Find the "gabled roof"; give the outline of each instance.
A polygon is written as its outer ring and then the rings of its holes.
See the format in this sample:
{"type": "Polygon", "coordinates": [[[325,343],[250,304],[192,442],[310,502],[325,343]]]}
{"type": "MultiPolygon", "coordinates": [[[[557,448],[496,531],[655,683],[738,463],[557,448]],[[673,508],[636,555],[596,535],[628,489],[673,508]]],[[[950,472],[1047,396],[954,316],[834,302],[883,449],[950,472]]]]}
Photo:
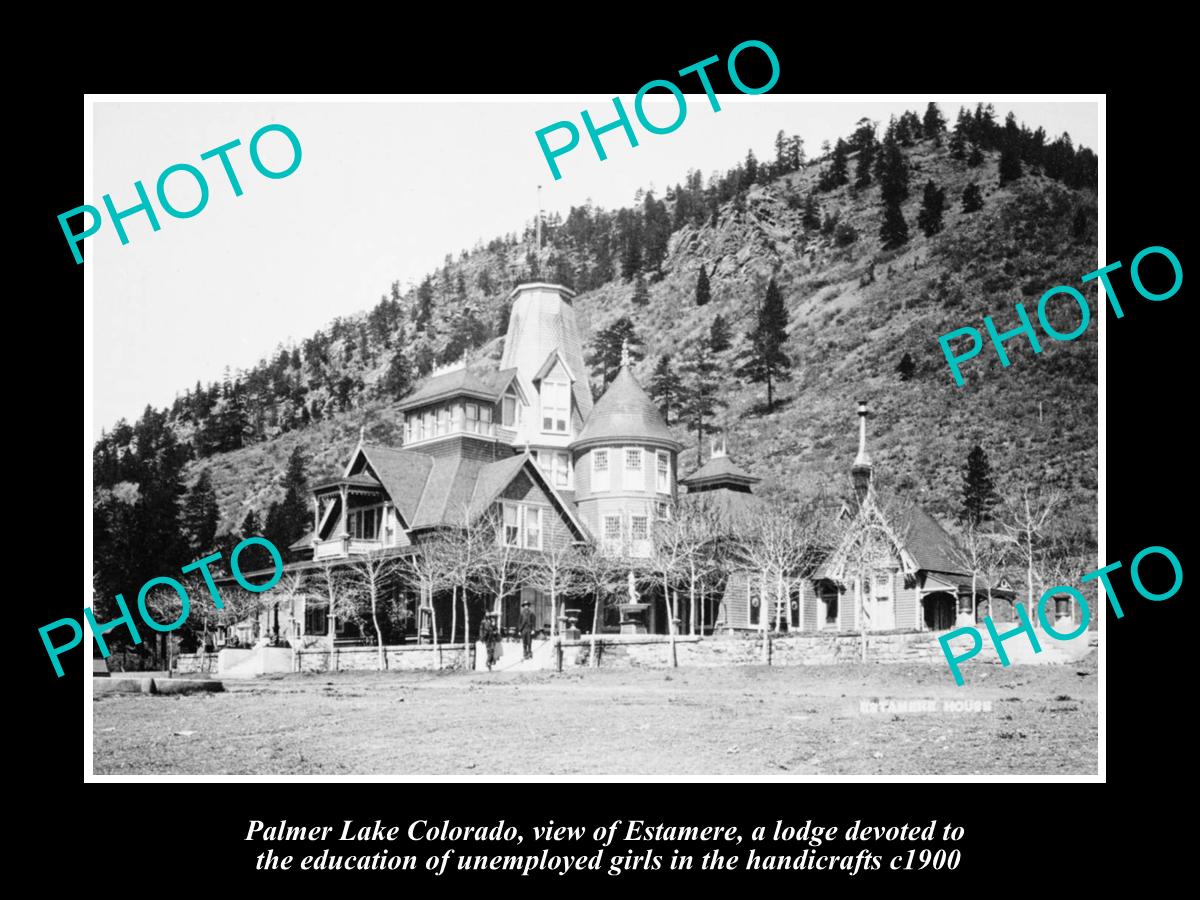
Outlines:
{"type": "Polygon", "coordinates": [[[489,507],[523,470],[545,492],[579,535],[584,536],[586,532],[570,505],[564,501],[547,481],[530,456],[522,455],[494,462],[445,457],[435,460],[415,518],[410,525],[414,529],[445,527],[461,527],[468,520],[473,521],[486,512],[489,507]]]}
{"type": "Polygon", "coordinates": [[[956,561],[955,542],[938,522],[923,509],[915,504],[908,509],[904,521],[895,523],[904,538],[904,544],[916,563],[918,569],[958,575],[964,575],[962,562],[956,561]]]}
{"type": "Polygon", "coordinates": [[[572,447],[578,447],[625,440],[639,442],[649,441],[666,445],[678,451],[683,445],[674,438],[657,407],[633,375],[629,366],[623,366],[589,414],[582,430],[572,447]]]}
{"type": "Polygon", "coordinates": [[[547,358],[542,365],[535,373],[532,380],[535,384],[542,380],[552,371],[556,364],[561,364],[569,379],[573,384],[576,380],[576,376],[568,364],[565,358],[559,350],[556,349],[551,351],[547,358]]]}
{"type": "Polygon", "coordinates": [[[433,465],[433,458],[424,454],[378,445],[360,445],[347,468],[347,477],[359,464],[359,458],[363,457],[379,479],[400,514],[404,524],[411,526],[433,465]]]}
{"type": "Polygon", "coordinates": [[[724,482],[728,482],[747,485],[760,482],[760,478],[751,475],[740,468],[726,454],[713,455],[700,469],[684,478],[679,478],[679,483],[688,486],[695,485],[718,484],[724,482]]]}

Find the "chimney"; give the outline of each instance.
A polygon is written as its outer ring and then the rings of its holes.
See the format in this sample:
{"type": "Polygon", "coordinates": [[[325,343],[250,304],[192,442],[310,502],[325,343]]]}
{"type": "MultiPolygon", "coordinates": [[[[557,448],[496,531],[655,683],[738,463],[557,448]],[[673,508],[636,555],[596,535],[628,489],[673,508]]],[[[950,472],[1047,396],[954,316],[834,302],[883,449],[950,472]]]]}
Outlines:
{"type": "Polygon", "coordinates": [[[859,427],[859,449],[851,470],[853,484],[860,505],[865,501],[870,491],[872,468],[871,460],[866,448],[866,420],[868,413],[867,402],[860,400],[858,404],[859,427]]]}

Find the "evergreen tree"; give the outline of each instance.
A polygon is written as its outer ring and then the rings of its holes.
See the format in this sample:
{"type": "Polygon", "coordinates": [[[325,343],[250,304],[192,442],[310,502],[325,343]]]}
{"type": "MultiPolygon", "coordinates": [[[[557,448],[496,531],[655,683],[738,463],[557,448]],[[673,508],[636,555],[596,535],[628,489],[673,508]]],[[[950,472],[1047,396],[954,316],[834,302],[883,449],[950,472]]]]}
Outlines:
{"type": "Polygon", "coordinates": [[[1003,186],[1021,178],[1023,173],[1019,153],[1015,143],[1009,142],[1002,148],[999,163],[999,185],[1003,186]]]}
{"type": "Polygon", "coordinates": [[[622,359],[623,349],[627,344],[631,361],[642,359],[642,344],[629,317],[621,317],[610,326],[597,334],[594,340],[592,357],[594,373],[605,387],[614,378],[620,369],[622,359]]]}
{"type": "Polygon", "coordinates": [[[729,326],[723,316],[719,314],[714,317],[710,328],[709,345],[710,353],[718,354],[730,349],[732,342],[732,338],[729,326]]]}
{"type": "Polygon", "coordinates": [[[696,433],[698,452],[701,447],[706,430],[716,411],[723,404],[717,396],[718,365],[706,348],[699,344],[692,344],[685,348],[682,366],[682,383],[679,396],[678,408],[680,421],[686,422],[688,429],[696,433]]]}
{"type": "Polygon", "coordinates": [[[434,297],[434,292],[431,278],[427,276],[422,282],[417,291],[417,300],[413,310],[413,317],[416,331],[424,331],[432,320],[434,297]]]}
{"type": "Polygon", "coordinates": [[[802,222],[803,227],[807,230],[816,230],[820,228],[821,224],[821,218],[818,204],[814,194],[810,192],[806,197],[804,203],[804,210],[802,222]]]}
{"type": "Polygon", "coordinates": [[[881,186],[881,196],[885,205],[893,202],[897,204],[908,197],[909,172],[907,162],[896,134],[896,125],[891,123],[886,133],[877,155],[876,173],[881,186]]]}
{"type": "Polygon", "coordinates": [[[194,556],[199,557],[207,554],[213,547],[218,524],[219,514],[215,492],[212,486],[210,472],[205,467],[186,497],[182,513],[182,524],[194,556]]]}
{"type": "Polygon", "coordinates": [[[775,140],[775,147],[776,153],[775,166],[777,174],[782,174],[792,170],[790,162],[790,149],[789,142],[783,130],[778,130],[775,140]]]}
{"type": "Polygon", "coordinates": [[[681,382],[671,365],[671,354],[665,354],[660,357],[650,381],[648,393],[656,403],[666,422],[669,426],[671,410],[677,406],[678,402],[681,382]]]}
{"type": "Polygon", "coordinates": [[[788,171],[798,171],[803,165],[805,160],[804,143],[802,138],[797,135],[789,139],[788,162],[788,171]]]}
{"type": "Polygon", "coordinates": [[[656,199],[651,191],[645,195],[643,206],[642,229],[642,267],[645,271],[658,272],[665,257],[672,228],[671,217],[664,202],[656,199]]]}
{"type": "Polygon", "coordinates": [[[765,383],[767,387],[767,412],[774,410],[774,386],[777,381],[789,378],[791,361],[783,348],[787,338],[788,309],[773,277],[768,284],[765,296],[758,309],[755,325],[747,336],[747,346],[739,362],[739,375],[752,383],[765,383]]]}
{"type": "Polygon", "coordinates": [[[968,138],[970,131],[970,118],[964,109],[960,107],[956,123],[949,142],[950,156],[959,161],[966,159],[968,138]]]}
{"type": "Polygon", "coordinates": [[[962,212],[969,213],[975,212],[983,208],[983,198],[979,187],[974,183],[969,183],[964,190],[962,196],[962,212]]]}
{"type": "Polygon", "coordinates": [[[961,518],[969,525],[976,526],[990,519],[992,509],[999,501],[992,474],[990,462],[984,449],[978,443],[969,453],[963,472],[963,485],[962,489],[963,503],[961,518]]]}
{"type": "Polygon", "coordinates": [[[636,306],[645,306],[649,304],[649,296],[647,286],[644,278],[640,273],[635,277],[631,303],[636,306]]]}
{"type": "Polygon", "coordinates": [[[908,228],[898,201],[886,203],[880,233],[883,249],[892,249],[900,246],[908,241],[908,228]]]}
{"type": "Polygon", "coordinates": [[[695,301],[697,306],[707,305],[710,301],[711,297],[711,291],[709,278],[704,264],[702,263],[697,281],[695,293],[695,301]]]}
{"type": "Polygon", "coordinates": [[[1081,240],[1088,236],[1089,232],[1088,224],[1089,220],[1087,209],[1081,205],[1076,211],[1073,217],[1072,226],[1072,237],[1077,240],[1081,240]]]}
{"type": "Polygon", "coordinates": [[[933,181],[929,180],[924,189],[921,209],[918,214],[918,224],[926,236],[930,237],[942,230],[943,226],[943,213],[945,205],[945,189],[938,188],[933,181]]]}
{"type": "Polygon", "coordinates": [[[819,186],[822,191],[830,191],[848,183],[849,179],[848,172],[848,146],[845,140],[839,138],[834,148],[830,166],[821,176],[819,180],[819,186]]]}
{"type": "Polygon", "coordinates": [[[404,347],[397,347],[393,352],[387,368],[379,384],[381,392],[390,399],[400,399],[407,395],[412,387],[412,366],[406,354],[404,347]]]}
{"type": "Polygon", "coordinates": [[[967,165],[972,168],[977,167],[983,164],[984,158],[981,150],[978,144],[973,143],[967,161],[967,165]]]}
{"type": "Polygon", "coordinates": [[[940,146],[941,136],[945,130],[946,120],[935,103],[929,102],[923,118],[923,126],[924,136],[928,139],[932,139],[940,146]]]}
{"type": "Polygon", "coordinates": [[[753,151],[753,149],[749,149],[745,160],[744,167],[747,185],[752,184],[757,180],[759,164],[753,151]]]}
{"type": "Polygon", "coordinates": [[[856,167],[855,188],[860,189],[866,189],[871,183],[871,174],[878,145],[874,132],[874,126],[872,122],[865,126],[860,126],[858,157],[856,167]]]}
{"type": "Polygon", "coordinates": [[[898,364],[897,369],[901,381],[909,381],[915,372],[915,364],[910,354],[906,351],[902,356],[898,364]]]}

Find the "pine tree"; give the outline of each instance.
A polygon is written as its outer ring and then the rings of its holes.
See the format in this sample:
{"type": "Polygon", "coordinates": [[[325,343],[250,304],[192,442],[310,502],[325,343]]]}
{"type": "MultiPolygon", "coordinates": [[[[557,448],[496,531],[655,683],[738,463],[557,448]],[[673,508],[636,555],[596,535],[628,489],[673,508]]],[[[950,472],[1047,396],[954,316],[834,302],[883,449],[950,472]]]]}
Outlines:
{"type": "Polygon", "coordinates": [[[1081,240],[1088,236],[1089,232],[1088,224],[1089,220],[1087,209],[1081,205],[1076,211],[1073,217],[1072,226],[1072,237],[1077,240],[1081,240]]]}
{"type": "Polygon", "coordinates": [[[935,103],[929,102],[923,118],[923,126],[924,136],[928,139],[932,139],[940,146],[941,136],[945,130],[946,120],[935,103]]]}
{"type": "Polygon", "coordinates": [[[902,356],[898,364],[897,369],[901,381],[909,381],[915,373],[915,364],[910,354],[906,351],[902,356]]]}
{"type": "Polygon", "coordinates": [[[650,300],[647,286],[644,277],[639,273],[635,278],[633,291],[631,301],[634,306],[644,306],[648,305],[650,300]]]}
{"type": "Polygon", "coordinates": [[[729,326],[724,317],[719,314],[714,317],[710,328],[709,345],[710,353],[719,354],[729,349],[732,343],[732,338],[729,326]]]}
{"type": "Polygon", "coordinates": [[[908,228],[902,213],[899,201],[888,203],[885,207],[880,233],[883,249],[892,249],[900,246],[908,241],[908,228]]]}
{"type": "Polygon", "coordinates": [[[242,539],[252,536],[261,536],[263,531],[261,522],[255,510],[250,508],[246,514],[239,529],[239,535],[242,539]]]}
{"type": "Polygon", "coordinates": [[[983,200],[981,192],[978,186],[974,183],[969,183],[964,190],[962,196],[962,211],[965,213],[971,213],[979,210],[983,208],[983,200]]]}
{"type": "Polygon", "coordinates": [[[594,373],[605,387],[615,377],[621,366],[623,349],[627,344],[630,360],[640,360],[643,354],[641,341],[635,330],[631,319],[622,316],[610,326],[597,334],[594,340],[592,357],[594,373]]]}
{"type": "Polygon", "coordinates": [[[681,382],[671,365],[671,354],[665,354],[660,357],[650,381],[648,393],[656,403],[666,422],[669,426],[671,410],[678,405],[681,382]]]}
{"type": "Polygon", "coordinates": [[[711,297],[711,291],[709,278],[704,264],[702,263],[697,281],[695,293],[695,302],[697,306],[707,305],[710,301],[711,297]]]}
{"type": "Polygon", "coordinates": [[[970,119],[964,108],[960,107],[956,123],[949,142],[950,156],[959,161],[966,159],[966,149],[970,127],[970,119]]]}
{"type": "Polygon", "coordinates": [[[723,404],[717,396],[718,365],[706,348],[700,344],[693,344],[684,349],[682,366],[682,382],[678,405],[679,419],[687,423],[688,429],[697,434],[697,449],[700,450],[706,430],[716,411],[723,404]]]}
{"type": "Polygon", "coordinates": [[[205,467],[186,497],[181,517],[184,530],[188,538],[193,555],[199,557],[208,553],[213,547],[218,524],[219,514],[216,496],[211,481],[210,471],[205,467]]]}
{"type": "Polygon", "coordinates": [[[789,142],[783,130],[777,132],[775,140],[776,157],[775,162],[775,167],[778,174],[782,174],[792,170],[789,158],[789,142]]]}
{"type": "Polygon", "coordinates": [[[845,140],[839,138],[834,148],[830,166],[821,176],[819,180],[819,186],[822,191],[830,191],[840,186],[847,184],[849,180],[848,171],[848,146],[845,140]]]}
{"type": "Polygon", "coordinates": [[[969,453],[963,472],[963,506],[961,514],[963,521],[972,526],[977,526],[991,518],[991,509],[1000,501],[995,488],[990,462],[984,449],[978,443],[969,453]]]}
{"type": "Polygon", "coordinates": [[[907,162],[896,135],[896,125],[891,123],[886,133],[877,155],[876,174],[881,186],[881,197],[885,205],[891,203],[898,203],[906,199],[909,194],[908,188],[909,176],[907,162]]]}
{"type": "Polygon", "coordinates": [[[757,180],[759,165],[753,150],[749,148],[744,164],[747,185],[752,184],[757,180]]]}
{"type": "Polygon", "coordinates": [[[797,135],[790,138],[788,156],[789,171],[798,171],[803,165],[805,160],[804,143],[802,138],[797,135]]]}
{"type": "Polygon", "coordinates": [[[1021,178],[1023,174],[1019,153],[1015,143],[1009,142],[1002,148],[999,163],[999,185],[1003,186],[1021,178]]]}
{"type": "Polygon", "coordinates": [[[804,203],[804,210],[802,224],[805,229],[810,231],[819,229],[821,225],[821,220],[819,207],[814,194],[810,192],[806,197],[804,203]]]}
{"type": "Polygon", "coordinates": [[[872,179],[871,174],[878,145],[874,132],[873,122],[867,126],[860,128],[858,157],[856,167],[855,187],[860,190],[869,187],[872,179]]]}
{"type": "Polygon", "coordinates": [[[765,296],[757,311],[756,323],[747,336],[747,346],[740,359],[739,375],[752,383],[765,383],[767,387],[767,412],[774,410],[774,386],[777,381],[789,379],[791,361],[783,348],[787,338],[788,309],[773,277],[768,284],[765,296]]]}
{"type": "Polygon", "coordinates": [[[933,181],[929,180],[924,189],[921,209],[918,214],[918,224],[926,236],[930,237],[942,230],[943,226],[943,213],[945,205],[945,190],[937,187],[933,181]]]}
{"type": "Polygon", "coordinates": [[[400,399],[407,395],[412,387],[412,366],[403,347],[397,347],[393,352],[387,368],[380,382],[380,390],[388,397],[392,399],[400,399]]]}
{"type": "Polygon", "coordinates": [[[417,301],[413,309],[413,317],[416,331],[424,331],[432,320],[434,297],[434,292],[431,278],[427,276],[422,282],[417,291],[417,301]]]}
{"type": "Polygon", "coordinates": [[[967,161],[967,165],[972,168],[977,167],[983,164],[984,158],[981,150],[978,144],[973,143],[967,161]]]}

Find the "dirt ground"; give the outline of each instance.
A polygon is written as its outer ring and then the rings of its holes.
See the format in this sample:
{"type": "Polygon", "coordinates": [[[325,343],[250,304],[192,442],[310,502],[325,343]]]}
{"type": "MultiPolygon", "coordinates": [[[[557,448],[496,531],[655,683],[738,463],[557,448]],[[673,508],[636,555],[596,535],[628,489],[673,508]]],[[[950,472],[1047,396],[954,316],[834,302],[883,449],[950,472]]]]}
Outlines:
{"type": "Polygon", "coordinates": [[[1095,654],[1065,666],[972,667],[964,687],[956,689],[945,668],[925,665],[858,665],[511,673],[351,673],[277,676],[227,684],[225,693],[166,696],[115,693],[93,700],[95,774],[264,774],[481,775],[752,776],[793,774],[1095,774],[1097,769],[1097,667],[1095,654]],[[900,702],[934,701],[937,711],[888,708],[900,702]],[[966,701],[964,710],[944,709],[945,702],[966,701]]]}

